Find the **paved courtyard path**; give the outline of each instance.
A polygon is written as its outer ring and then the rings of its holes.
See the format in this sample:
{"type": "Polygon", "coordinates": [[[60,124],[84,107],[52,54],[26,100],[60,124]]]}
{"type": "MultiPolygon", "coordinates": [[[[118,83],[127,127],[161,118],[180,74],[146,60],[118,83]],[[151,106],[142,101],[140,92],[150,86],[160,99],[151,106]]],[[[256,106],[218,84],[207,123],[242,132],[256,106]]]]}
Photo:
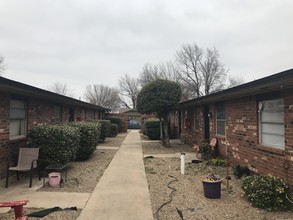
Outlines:
{"type": "Polygon", "coordinates": [[[147,181],[144,169],[142,149],[139,132],[136,130],[131,130],[128,134],[121,146],[108,167],[104,173],[90,197],[78,220],[92,219],[123,220],[153,220],[153,217],[147,181]]]}

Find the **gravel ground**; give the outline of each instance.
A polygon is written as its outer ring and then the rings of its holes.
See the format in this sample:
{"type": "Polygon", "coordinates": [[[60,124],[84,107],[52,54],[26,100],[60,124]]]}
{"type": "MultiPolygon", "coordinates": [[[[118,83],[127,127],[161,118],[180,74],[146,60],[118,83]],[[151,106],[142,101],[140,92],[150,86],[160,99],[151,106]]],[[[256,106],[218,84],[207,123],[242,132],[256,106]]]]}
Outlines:
{"type": "MultiPolygon", "coordinates": [[[[85,192],[91,193],[111,161],[117,151],[112,149],[97,149],[89,160],[82,162],[72,162],[68,167],[68,173],[67,182],[63,183],[61,188],[59,187],[49,187],[47,183],[43,188],[39,189],[39,191],[71,192],[85,192]]],[[[74,211],[61,211],[53,212],[46,216],[47,217],[39,218],[30,217],[29,219],[32,220],[40,219],[41,220],[75,220],[80,214],[81,210],[74,211]]],[[[120,147],[127,134],[128,133],[123,133],[114,138],[106,138],[104,143],[99,144],[99,146],[108,147],[120,147]]],[[[9,213],[4,214],[0,214],[0,220],[7,220],[14,219],[14,212],[10,211],[9,213]]],[[[41,210],[40,209],[24,208],[24,213],[26,214],[41,210]]]]}
{"type": "MultiPolygon", "coordinates": [[[[221,188],[221,199],[211,199],[205,198],[203,190],[202,179],[210,174],[214,174],[223,179],[226,175],[225,167],[216,167],[210,166],[205,163],[186,163],[185,175],[180,175],[180,158],[161,158],[155,157],[153,158],[144,158],[146,172],[151,198],[152,207],[154,215],[154,219],[167,220],[188,220],[229,219],[247,220],[256,219],[264,220],[273,219],[293,219],[293,212],[270,212],[251,207],[243,196],[243,192],[240,186],[240,180],[233,177],[231,173],[231,168],[229,171],[232,178],[229,182],[229,186],[227,189],[227,181],[223,180],[221,188]],[[157,212],[161,205],[170,200],[171,189],[166,186],[172,181],[170,186],[176,190],[173,194],[172,202],[166,205],[157,212]],[[176,208],[182,212],[183,218],[181,218],[176,208]]],[[[192,151],[191,147],[175,142],[171,143],[171,148],[164,148],[158,143],[152,143],[142,142],[143,150],[144,154],[160,154],[164,153],[168,154],[176,152],[188,152],[192,151]]]]}
{"type": "MultiPolygon", "coordinates": [[[[213,173],[221,178],[225,177],[225,168],[208,166],[206,163],[195,164],[189,163],[186,164],[185,176],[180,174],[180,158],[156,158],[144,158],[145,167],[151,198],[152,207],[154,215],[154,219],[161,220],[182,220],[176,209],[182,212],[184,220],[232,219],[245,220],[258,219],[263,220],[276,219],[293,219],[293,212],[270,212],[261,210],[251,207],[247,201],[243,198],[243,192],[240,187],[240,180],[233,178],[229,183],[229,188],[227,189],[226,179],[222,184],[221,199],[208,199],[204,197],[201,179],[205,177],[209,174],[213,173]],[[166,186],[172,181],[170,186],[176,189],[171,203],[164,206],[157,214],[157,211],[161,205],[170,199],[170,194],[172,190],[166,186]]],[[[117,150],[108,149],[104,150],[96,150],[91,159],[85,162],[75,162],[70,164],[68,174],[68,181],[64,184],[62,188],[53,188],[46,186],[40,190],[48,191],[79,192],[92,192],[92,191],[115,154],[117,150]]],[[[184,152],[192,152],[192,147],[183,144],[177,140],[171,141],[171,148],[165,148],[158,142],[148,142],[143,135],[142,138],[143,154],[170,154],[184,152]]],[[[43,218],[28,218],[32,220],[38,219],[47,220],[75,220],[79,215],[81,210],[76,211],[68,211],[54,212],[43,218]]],[[[98,146],[119,147],[127,134],[119,134],[116,138],[107,138],[105,142],[98,146]]],[[[14,219],[14,214],[11,212],[0,216],[0,220],[14,219]]],[[[30,213],[38,210],[29,208],[25,208],[24,213],[30,213]]]]}

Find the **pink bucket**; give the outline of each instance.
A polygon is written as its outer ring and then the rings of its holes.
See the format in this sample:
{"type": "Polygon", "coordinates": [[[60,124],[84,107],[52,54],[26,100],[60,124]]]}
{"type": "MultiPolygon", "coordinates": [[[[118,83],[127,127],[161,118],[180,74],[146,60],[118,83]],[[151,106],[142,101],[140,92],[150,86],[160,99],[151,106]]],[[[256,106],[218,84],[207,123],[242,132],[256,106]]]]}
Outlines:
{"type": "Polygon", "coordinates": [[[51,187],[56,187],[60,184],[61,178],[61,173],[59,172],[52,172],[48,174],[49,184],[51,187]]]}

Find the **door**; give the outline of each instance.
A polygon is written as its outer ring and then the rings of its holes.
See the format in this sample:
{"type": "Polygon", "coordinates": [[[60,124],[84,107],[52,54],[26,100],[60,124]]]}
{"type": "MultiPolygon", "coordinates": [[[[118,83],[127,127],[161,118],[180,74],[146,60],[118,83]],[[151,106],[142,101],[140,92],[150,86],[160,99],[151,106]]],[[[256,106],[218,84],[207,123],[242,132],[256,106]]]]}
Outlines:
{"type": "Polygon", "coordinates": [[[70,107],[69,112],[69,122],[73,122],[74,120],[74,107],[70,107]]]}

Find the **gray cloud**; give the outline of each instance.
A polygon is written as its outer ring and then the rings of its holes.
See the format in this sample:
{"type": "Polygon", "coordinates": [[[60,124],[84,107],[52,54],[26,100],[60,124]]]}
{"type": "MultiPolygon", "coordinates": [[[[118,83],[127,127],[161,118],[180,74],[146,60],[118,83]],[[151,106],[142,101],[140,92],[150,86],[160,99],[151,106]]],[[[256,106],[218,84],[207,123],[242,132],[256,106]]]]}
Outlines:
{"type": "Polygon", "coordinates": [[[289,0],[276,1],[260,0],[256,1],[250,0],[243,1],[225,0],[221,1],[213,0],[204,1],[196,0],[177,1],[173,0],[166,1],[162,0],[97,0],[67,0],[61,1],[53,0],[29,0],[25,1],[17,0],[2,0],[0,4],[0,54],[5,56],[8,68],[4,76],[19,81],[40,87],[45,88],[57,81],[67,83],[77,97],[81,97],[86,86],[93,83],[117,86],[119,77],[126,73],[137,76],[146,62],[154,64],[172,59],[182,44],[195,42],[201,47],[205,48],[214,46],[220,50],[221,59],[229,70],[230,74],[243,76],[247,81],[256,79],[288,69],[292,67],[291,55],[293,50],[293,31],[291,24],[293,17],[291,11],[293,2],[289,0]]]}

